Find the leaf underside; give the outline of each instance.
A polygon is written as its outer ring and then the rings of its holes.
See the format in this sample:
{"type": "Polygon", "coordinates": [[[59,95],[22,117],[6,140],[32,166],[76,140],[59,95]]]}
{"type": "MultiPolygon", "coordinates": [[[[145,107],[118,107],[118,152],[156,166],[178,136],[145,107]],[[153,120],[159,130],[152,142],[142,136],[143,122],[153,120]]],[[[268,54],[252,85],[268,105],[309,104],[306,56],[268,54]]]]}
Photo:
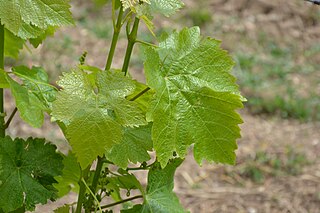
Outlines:
{"type": "Polygon", "coordinates": [[[56,153],[56,146],[46,143],[44,139],[34,139],[30,138],[25,141],[22,139],[15,139],[14,141],[9,137],[4,138],[0,138],[0,206],[4,212],[9,212],[19,208],[25,206],[27,210],[33,210],[36,204],[40,203],[45,204],[47,200],[55,197],[55,190],[51,185],[56,182],[53,177],[61,174],[62,166],[63,168],[61,155],[56,153]]]}
{"type": "Polygon", "coordinates": [[[182,158],[186,155],[187,149],[191,144],[194,144],[194,157],[200,165],[203,160],[233,164],[235,161],[235,155],[234,151],[237,147],[235,140],[240,137],[240,130],[238,126],[242,121],[240,117],[234,110],[242,107],[242,98],[239,93],[234,77],[229,73],[234,63],[226,51],[220,49],[220,42],[211,38],[203,39],[200,36],[200,31],[198,27],[194,27],[189,29],[185,29],[180,32],[174,32],[173,34],[164,36],[157,49],[151,48],[146,50],[145,72],[146,72],[147,83],[155,92],[155,94],[147,115],[147,120],[153,122],[152,137],[159,162],[164,167],[175,152],[182,158]]]}

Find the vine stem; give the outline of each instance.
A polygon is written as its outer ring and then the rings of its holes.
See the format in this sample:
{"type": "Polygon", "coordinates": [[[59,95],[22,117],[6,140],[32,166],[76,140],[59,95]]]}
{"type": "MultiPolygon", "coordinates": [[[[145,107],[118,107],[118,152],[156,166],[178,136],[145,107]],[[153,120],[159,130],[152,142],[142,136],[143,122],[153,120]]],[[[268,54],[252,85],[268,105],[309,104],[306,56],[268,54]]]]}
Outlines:
{"type": "Polygon", "coordinates": [[[7,121],[4,126],[6,130],[8,128],[13,118],[17,112],[17,107],[15,107],[8,120],[7,121]]]}
{"type": "Polygon", "coordinates": [[[113,31],[112,41],[108,56],[105,68],[105,70],[110,70],[112,62],[114,55],[118,40],[122,25],[122,21],[123,13],[124,13],[122,5],[120,7],[118,16],[116,25],[114,27],[114,33],[113,31]]]}
{"type": "MultiPolygon", "coordinates": [[[[90,205],[88,206],[91,206],[92,203],[94,198],[95,198],[94,196],[96,192],[100,175],[103,165],[105,161],[104,162],[105,158],[103,157],[99,157],[98,155],[98,159],[95,172],[94,175],[91,187],[90,188],[90,189],[92,193],[90,197],[89,198],[88,202],[90,205]]],[[[86,208],[86,212],[90,212],[89,208],[88,211],[86,208]]]]}
{"type": "Polygon", "coordinates": [[[75,213],[81,213],[82,211],[82,206],[85,196],[86,191],[86,187],[82,180],[84,179],[85,181],[88,177],[88,176],[90,169],[91,165],[86,168],[86,169],[81,172],[81,176],[79,182],[80,189],[79,192],[78,198],[77,205],[75,213]]]}
{"type": "Polygon", "coordinates": [[[109,208],[113,206],[114,206],[127,202],[137,199],[143,198],[143,195],[140,195],[136,196],[126,199],[113,203],[107,205],[101,206],[101,209],[109,208]]]}
{"type": "Polygon", "coordinates": [[[85,180],[82,178],[81,180],[83,184],[84,184],[86,188],[90,193],[94,199],[98,204],[98,207],[100,211],[100,213],[102,213],[102,210],[99,202],[95,195],[87,184],[85,180]]]}
{"type": "MultiPolygon", "coordinates": [[[[5,123],[4,116],[5,118],[4,105],[4,92],[3,88],[0,88],[0,137],[5,137],[5,123]]],[[[0,69],[4,69],[4,36],[5,38],[4,31],[4,25],[0,24],[0,69]]]]}
{"type": "Polygon", "coordinates": [[[128,43],[127,47],[124,61],[122,69],[122,73],[123,71],[125,76],[126,75],[128,71],[129,64],[131,57],[134,45],[136,42],[137,35],[140,19],[136,17],[131,31],[129,35],[128,36],[128,43]]]}

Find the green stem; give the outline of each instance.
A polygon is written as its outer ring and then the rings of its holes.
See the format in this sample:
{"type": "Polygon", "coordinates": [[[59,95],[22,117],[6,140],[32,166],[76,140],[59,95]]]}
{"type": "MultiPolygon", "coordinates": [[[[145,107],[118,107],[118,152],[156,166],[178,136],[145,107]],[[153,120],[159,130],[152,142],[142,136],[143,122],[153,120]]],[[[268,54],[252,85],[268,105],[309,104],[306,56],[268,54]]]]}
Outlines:
{"type": "Polygon", "coordinates": [[[110,70],[112,62],[114,55],[118,40],[122,25],[123,9],[122,5],[119,10],[119,12],[116,25],[115,25],[113,34],[112,41],[110,49],[107,60],[105,68],[105,70],[110,70]]]}
{"type": "Polygon", "coordinates": [[[156,48],[158,48],[158,46],[154,44],[140,40],[136,40],[136,42],[144,45],[156,48]]]}
{"type": "Polygon", "coordinates": [[[130,34],[128,36],[128,43],[126,51],[126,53],[122,69],[122,73],[123,71],[125,76],[126,75],[128,71],[129,64],[131,57],[134,45],[136,41],[137,35],[139,24],[139,18],[135,18],[134,24],[130,34]]]}
{"type": "MultiPolygon", "coordinates": [[[[98,204],[98,207],[100,211],[100,213],[102,213],[102,210],[99,202],[95,195],[90,188],[86,183],[84,179],[82,178],[81,180],[82,182],[85,186],[88,191],[89,191],[91,195],[98,204]]],[[[90,210],[89,211],[90,213],[90,210]]]]}
{"type": "MultiPolygon", "coordinates": [[[[5,118],[4,107],[4,91],[1,87],[0,92],[0,137],[5,137],[5,123],[4,116],[5,118]]],[[[4,25],[1,25],[0,23],[0,69],[4,69],[4,35],[4,25]]]]}
{"type": "Polygon", "coordinates": [[[84,170],[82,171],[81,176],[79,182],[80,189],[79,192],[78,198],[77,205],[75,213],[81,213],[82,211],[82,205],[84,201],[86,192],[86,187],[82,180],[84,179],[85,180],[88,178],[88,174],[90,170],[90,166],[89,166],[84,170]]]}
{"type": "Polygon", "coordinates": [[[118,205],[123,203],[131,201],[136,199],[143,198],[143,196],[141,195],[137,195],[139,196],[136,196],[126,199],[113,203],[107,205],[101,206],[101,209],[103,209],[118,205]]]}
{"type": "Polygon", "coordinates": [[[11,114],[9,118],[5,124],[5,128],[6,130],[9,126],[13,118],[17,112],[17,107],[15,107],[15,108],[11,114]]]}
{"type": "MultiPolygon", "coordinates": [[[[92,184],[90,188],[93,194],[97,193],[96,192],[96,188],[97,190],[98,183],[100,176],[101,171],[103,166],[104,160],[105,158],[104,157],[102,158],[98,156],[98,159],[95,172],[93,179],[92,184]]],[[[91,195],[88,201],[90,207],[88,208],[91,208],[94,197],[92,196],[91,195]]],[[[86,212],[90,212],[90,210],[88,209],[86,209],[86,212]]]]}
{"type": "Polygon", "coordinates": [[[130,99],[130,101],[134,101],[135,100],[150,90],[150,87],[147,87],[147,88],[143,90],[135,96],[134,97],[130,99]]]}

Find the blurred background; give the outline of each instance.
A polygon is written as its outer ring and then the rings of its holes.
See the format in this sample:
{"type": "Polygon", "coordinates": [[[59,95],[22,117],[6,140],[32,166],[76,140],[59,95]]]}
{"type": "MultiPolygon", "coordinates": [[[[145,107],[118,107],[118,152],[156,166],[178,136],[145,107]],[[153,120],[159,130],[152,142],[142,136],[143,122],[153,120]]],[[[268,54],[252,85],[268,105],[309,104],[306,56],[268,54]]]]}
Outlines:
{"type": "MultiPolygon", "coordinates": [[[[184,0],[186,7],[170,18],[155,17],[156,35],[160,35],[164,31],[170,31],[196,25],[200,26],[203,35],[222,40],[222,46],[229,51],[236,63],[232,73],[237,77],[243,95],[248,99],[244,109],[240,111],[245,122],[241,125],[242,137],[238,142],[237,166],[205,164],[200,168],[190,155],[177,172],[175,190],[184,206],[192,212],[241,212],[256,213],[265,212],[276,213],[280,212],[319,213],[320,208],[320,7],[301,0],[184,0]]],[[[103,68],[112,35],[112,28],[110,7],[102,7],[87,0],[71,0],[73,13],[76,20],[76,27],[63,28],[36,50],[25,48],[18,63],[7,59],[7,66],[23,64],[43,66],[49,73],[52,83],[56,81],[61,72],[70,70],[78,63],[78,59],[84,51],[88,52],[87,63],[103,68]]],[[[48,119],[42,129],[34,129],[22,122],[17,115],[9,130],[9,135],[23,137],[31,134],[38,137],[45,137],[56,143],[61,150],[66,150],[67,146],[59,129],[48,119]]],[[[135,48],[130,71],[134,78],[144,82],[143,74],[142,52],[135,48]]],[[[124,31],[121,36],[113,67],[121,68],[126,42],[124,31]]],[[[138,39],[150,42],[156,41],[142,24],[138,39]]],[[[9,113],[14,106],[8,93],[6,107],[9,113]]],[[[49,212],[48,206],[37,212],[49,212]]]]}

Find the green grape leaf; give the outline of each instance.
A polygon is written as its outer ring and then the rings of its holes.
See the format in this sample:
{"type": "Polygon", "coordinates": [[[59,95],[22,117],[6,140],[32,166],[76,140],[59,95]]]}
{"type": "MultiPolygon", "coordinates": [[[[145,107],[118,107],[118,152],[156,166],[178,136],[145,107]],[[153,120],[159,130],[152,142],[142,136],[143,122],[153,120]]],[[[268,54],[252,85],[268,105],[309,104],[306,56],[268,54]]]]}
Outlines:
{"type": "Polygon", "coordinates": [[[49,27],[41,34],[37,37],[35,38],[31,38],[29,39],[30,45],[31,43],[33,47],[36,48],[49,36],[53,36],[55,32],[56,28],[57,27],[53,27],[51,26],[49,27]]]}
{"type": "Polygon", "coordinates": [[[177,167],[181,164],[183,160],[179,159],[175,159],[168,163],[168,165],[164,168],[162,170],[159,164],[154,165],[149,172],[148,177],[148,182],[146,194],[144,196],[144,201],[143,205],[136,205],[131,209],[120,211],[123,213],[137,212],[142,213],[151,213],[149,212],[166,213],[168,212],[173,213],[181,213],[186,212],[181,205],[178,198],[173,191],[174,185],[174,175],[177,167]]]}
{"type": "Polygon", "coordinates": [[[44,69],[40,67],[36,67],[34,66],[30,69],[27,67],[23,66],[19,66],[17,67],[13,67],[12,70],[14,74],[22,79],[23,81],[24,86],[30,91],[37,96],[37,98],[46,106],[46,110],[49,112],[52,106],[52,103],[55,99],[57,89],[53,86],[49,84],[49,79],[48,75],[44,69]]]}
{"type": "Polygon", "coordinates": [[[135,102],[144,113],[146,113],[149,107],[150,103],[151,100],[154,94],[154,92],[146,85],[142,83],[135,81],[136,88],[134,92],[131,95],[127,96],[127,100],[130,100],[135,102]],[[142,93],[143,91],[143,95],[142,93]]]}
{"type": "Polygon", "coordinates": [[[22,139],[15,139],[14,141],[9,137],[4,138],[0,138],[0,206],[4,212],[9,212],[15,210],[23,206],[25,206],[27,210],[33,210],[37,203],[45,204],[48,199],[56,198],[55,191],[52,185],[55,182],[54,177],[61,174],[61,171],[63,167],[62,160],[62,156],[56,152],[56,146],[46,143],[44,139],[34,139],[30,138],[25,141],[22,139]]]}
{"type": "Polygon", "coordinates": [[[81,169],[74,154],[73,153],[69,153],[65,158],[64,156],[63,163],[64,167],[62,171],[62,175],[60,176],[55,177],[55,178],[58,183],[52,185],[58,190],[58,197],[62,197],[67,194],[72,190],[72,191],[77,192],[79,191],[79,185],[78,183],[80,179],[81,169]]]}
{"type": "Polygon", "coordinates": [[[26,88],[27,87],[22,86],[15,81],[8,75],[6,75],[6,78],[10,85],[10,88],[13,95],[15,99],[16,105],[20,113],[20,117],[25,121],[34,127],[38,128],[42,126],[44,119],[44,111],[46,110],[46,106],[41,102],[35,94],[26,88]]]}
{"type": "MultiPolygon", "coordinates": [[[[123,10],[125,10],[131,7],[133,7],[139,4],[139,0],[120,0],[123,6],[123,10]]],[[[149,4],[150,4],[150,0],[143,0],[141,1],[149,4]]]]}
{"type": "Polygon", "coordinates": [[[135,88],[133,80],[116,71],[93,73],[88,73],[81,70],[74,70],[73,72],[64,74],[64,77],[57,83],[64,89],[58,94],[56,102],[54,102],[52,114],[53,118],[62,122],[66,125],[66,134],[73,149],[82,168],[87,167],[98,156],[102,156],[105,152],[110,150],[112,146],[121,142],[123,135],[123,126],[128,127],[133,127],[147,124],[143,114],[136,103],[126,100],[125,97],[133,92],[135,88]]]}
{"type": "Polygon", "coordinates": [[[172,15],[178,10],[184,6],[184,3],[180,0],[150,0],[151,2],[150,6],[151,8],[152,13],[160,13],[168,17],[171,15],[172,15]]]}
{"type": "Polygon", "coordinates": [[[10,85],[6,78],[7,73],[2,69],[0,67],[0,88],[10,88],[10,85]]]}
{"type": "Polygon", "coordinates": [[[229,55],[220,48],[220,42],[211,38],[201,39],[199,28],[195,27],[189,29],[185,29],[180,32],[175,32],[171,35],[165,36],[158,49],[150,48],[146,50],[145,71],[148,85],[156,92],[147,115],[148,121],[153,121],[152,138],[159,162],[163,168],[175,152],[182,158],[186,155],[188,147],[194,143],[194,154],[197,161],[200,165],[203,159],[210,161],[233,164],[235,160],[235,156],[234,151],[237,147],[235,140],[240,137],[240,129],[237,125],[243,122],[235,110],[242,107],[242,98],[239,93],[234,77],[229,73],[234,63],[229,55]]]}
{"type": "Polygon", "coordinates": [[[18,58],[20,50],[22,50],[25,42],[26,41],[16,36],[12,33],[9,30],[5,29],[5,40],[4,47],[5,45],[4,51],[4,55],[8,57],[10,57],[16,59],[18,58]]]}
{"type": "Polygon", "coordinates": [[[6,75],[6,79],[10,85],[11,90],[16,102],[16,105],[20,113],[20,117],[25,121],[34,127],[41,127],[43,123],[44,119],[44,112],[50,112],[52,103],[55,99],[56,91],[55,87],[51,86],[48,82],[48,77],[46,72],[42,68],[38,67],[33,67],[30,69],[24,66],[19,66],[12,69],[14,74],[22,79],[24,85],[21,85],[15,81],[8,75],[6,75]]]}
{"type": "Polygon", "coordinates": [[[71,15],[69,1],[67,0],[18,0],[12,1],[4,0],[0,0],[0,17],[1,23],[5,25],[6,28],[14,34],[24,39],[37,37],[39,35],[50,26],[60,26],[73,24],[73,19],[71,15]]]}
{"type": "Polygon", "coordinates": [[[124,170],[121,171],[121,168],[120,171],[121,175],[116,177],[109,177],[108,180],[111,183],[121,189],[125,189],[129,191],[133,189],[139,189],[143,194],[143,188],[137,178],[132,174],[131,174],[124,170]]]}
{"type": "Polygon", "coordinates": [[[150,160],[150,156],[147,152],[152,150],[153,146],[151,138],[151,129],[152,125],[150,124],[146,126],[142,126],[134,128],[124,128],[124,135],[121,143],[117,144],[113,146],[109,153],[106,154],[107,158],[118,166],[124,169],[127,168],[129,162],[135,163],[142,162],[150,160]]]}

